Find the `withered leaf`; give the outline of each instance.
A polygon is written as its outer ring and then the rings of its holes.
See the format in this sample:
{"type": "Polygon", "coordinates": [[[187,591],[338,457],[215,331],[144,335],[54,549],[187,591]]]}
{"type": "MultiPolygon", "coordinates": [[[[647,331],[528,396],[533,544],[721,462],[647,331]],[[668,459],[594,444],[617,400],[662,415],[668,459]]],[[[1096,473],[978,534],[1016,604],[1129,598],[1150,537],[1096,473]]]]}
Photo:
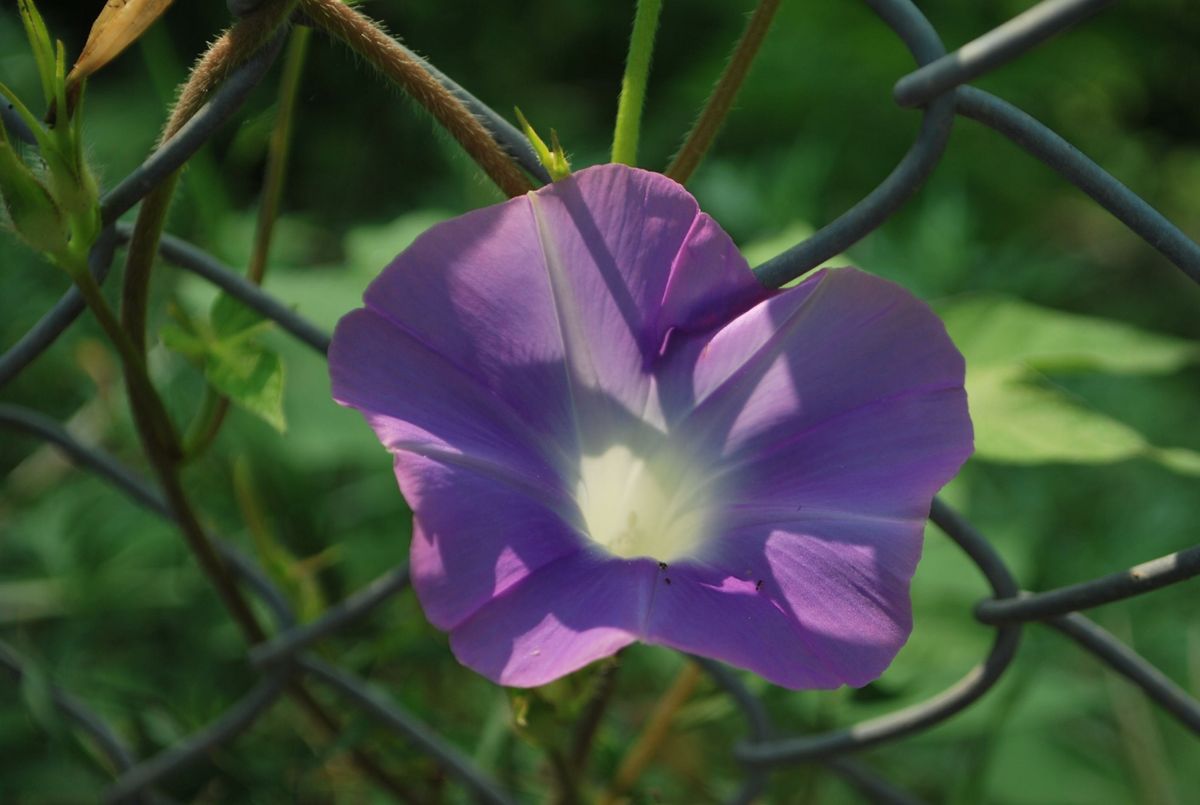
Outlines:
{"type": "Polygon", "coordinates": [[[103,67],[137,39],[171,4],[173,0],[108,0],[92,27],[82,52],[67,77],[68,85],[74,85],[103,67]]]}

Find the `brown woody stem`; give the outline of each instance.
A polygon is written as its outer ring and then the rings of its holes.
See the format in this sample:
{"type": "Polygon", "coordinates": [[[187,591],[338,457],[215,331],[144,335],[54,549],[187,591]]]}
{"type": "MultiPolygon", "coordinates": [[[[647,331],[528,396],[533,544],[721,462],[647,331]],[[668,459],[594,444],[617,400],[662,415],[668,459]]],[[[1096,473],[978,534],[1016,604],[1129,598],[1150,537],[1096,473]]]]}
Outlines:
{"type": "MultiPolygon", "coordinates": [[[[186,495],[179,473],[183,447],[159,397],[145,374],[146,328],[150,279],[170,200],[178,179],[178,170],[153,190],[142,202],[129,244],[122,297],[121,324],[138,360],[125,360],[126,380],[133,416],[145,450],[187,544],[243,633],[252,642],[260,642],[265,636],[228,569],[211,543],[186,495]]],[[[197,63],[171,115],[160,142],[166,142],[201,106],[207,96],[231,70],[250,56],[278,29],[290,12],[294,0],[275,0],[230,29],[210,47],[197,63]]]]}
{"type": "MultiPolygon", "coordinates": [[[[132,412],[143,446],[186,541],[250,644],[261,642],[265,634],[249,608],[228,567],[217,554],[185,492],[180,475],[182,452],[177,435],[145,371],[146,329],[150,279],[167,212],[179,172],[167,177],[142,201],[127,253],[120,322],[126,347],[122,349],[132,412]]],[[[279,32],[298,0],[271,0],[223,34],[198,61],[182,90],[159,142],[164,142],[200,109],[210,92],[231,72],[279,32]]],[[[289,683],[288,693],[305,709],[327,735],[340,735],[340,725],[298,680],[289,683]]],[[[384,789],[400,799],[412,801],[411,793],[362,751],[351,750],[356,765],[384,789]]]]}

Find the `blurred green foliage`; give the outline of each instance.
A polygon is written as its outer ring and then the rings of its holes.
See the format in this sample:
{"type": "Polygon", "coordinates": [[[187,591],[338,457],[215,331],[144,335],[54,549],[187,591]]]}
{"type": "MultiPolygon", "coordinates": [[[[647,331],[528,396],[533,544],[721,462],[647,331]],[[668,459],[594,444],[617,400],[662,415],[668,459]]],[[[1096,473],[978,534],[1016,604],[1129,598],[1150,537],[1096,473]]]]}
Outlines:
{"type": "MultiPolygon", "coordinates": [[[[1199,290],[1105,212],[1011,144],[969,121],[958,121],[946,157],[924,190],[846,258],[934,300],[968,355],[981,452],[945,493],[983,528],[1030,590],[1077,581],[1183,547],[1195,539],[1199,290]]],[[[0,631],[41,669],[20,689],[0,685],[0,802],[91,802],[108,778],[91,750],[46,705],[46,680],[62,684],[101,711],[143,756],[165,748],[212,719],[253,684],[237,634],[171,528],[30,439],[5,432],[0,441],[0,631]]],[[[703,206],[760,259],[835,216],[875,186],[907,148],[920,116],[890,103],[890,85],[912,65],[900,42],[860,2],[785,3],[723,135],[690,184],[703,206]]],[[[500,198],[446,135],[341,49],[315,37],[301,88],[290,169],[266,287],[327,328],[356,303],[366,282],[430,223],[500,198]]],[[[1031,626],[1014,670],[988,698],[945,725],[863,756],[890,780],[935,803],[1186,803],[1193,800],[1200,745],[1179,726],[1056,634],[1031,626]]],[[[211,451],[188,470],[188,486],[212,528],[267,559],[307,611],[341,598],[405,558],[411,521],[379,446],[357,415],[333,404],[323,361],[275,330],[260,336],[287,366],[286,437],[249,412],[235,410],[211,451]]],[[[1199,16],[1190,0],[1124,3],[978,82],[1052,126],[1192,234],[1200,233],[1199,16]]],[[[363,7],[495,109],[521,108],[542,127],[555,129],[577,169],[606,159],[633,5],[501,0],[478,7],[378,0],[363,7]]],[[[513,734],[505,693],[460,666],[408,594],[321,646],[321,651],[374,680],[530,801],[550,786],[543,754],[513,734]]],[[[316,740],[304,717],[285,701],[247,733],[166,785],[176,799],[201,802],[378,802],[352,772],[343,750],[365,744],[432,801],[466,801],[427,759],[350,712],[347,732],[333,747],[316,740]]],[[[943,689],[985,653],[991,637],[969,614],[987,588],[953,545],[932,529],[914,585],[916,631],[882,680],[859,691],[788,693],[747,676],[783,730],[811,731],[891,711],[943,689]]],[[[187,65],[226,22],[223,3],[177,3],[143,40],[88,84],[86,140],[93,166],[108,187],[145,158],[187,65]]],[[[168,227],[238,267],[248,264],[278,72],[188,167],[168,227]]],[[[701,0],[665,4],[639,151],[643,166],[664,166],[710,88],[751,4],[701,0]]],[[[113,357],[87,316],[3,393],[3,401],[34,406],[143,470],[113,357]]],[[[738,774],[728,750],[744,728],[732,703],[706,682],[681,713],[674,736],[642,780],[635,802],[709,802],[733,790],[738,774]]],[[[1096,611],[1096,617],[1193,693],[1200,693],[1200,622],[1193,583],[1096,611]]],[[[594,746],[594,779],[607,780],[682,660],[668,651],[636,646],[623,654],[616,695],[594,746]]],[[[65,280],[7,237],[0,238],[0,347],[10,346],[64,290],[65,280]]],[[[1030,3],[929,1],[921,5],[951,48],[1022,10],[1030,3]]],[[[40,91],[14,3],[0,3],[0,79],[30,100],[40,91]]],[[[770,802],[856,802],[854,793],[820,767],[795,767],[774,776],[770,802]]],[[[202,374],[181,357],[156,348],[153,368],[181,422],[204,397],[202,374]]],[[[213,303],[213,290],[174,270],[157,274],[154,333],[168,324],[171,304],[197,317],[213,303]]],[[[77,54],[99,3],[43,2],[48,27],[77,54]]]]}

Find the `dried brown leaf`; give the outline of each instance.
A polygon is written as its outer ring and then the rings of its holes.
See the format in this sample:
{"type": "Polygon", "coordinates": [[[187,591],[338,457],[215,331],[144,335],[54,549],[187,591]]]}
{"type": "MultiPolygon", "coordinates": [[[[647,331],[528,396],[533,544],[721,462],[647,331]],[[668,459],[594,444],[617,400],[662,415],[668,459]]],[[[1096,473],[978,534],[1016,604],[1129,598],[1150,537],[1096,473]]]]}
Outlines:
{"type": "Polygon", "coordinates": [[[82,52],[68,76],[68,84],[75,84],[99,70],[135,41],[171,4],[173,0],[108,0],[92,27],[82,52]]]}

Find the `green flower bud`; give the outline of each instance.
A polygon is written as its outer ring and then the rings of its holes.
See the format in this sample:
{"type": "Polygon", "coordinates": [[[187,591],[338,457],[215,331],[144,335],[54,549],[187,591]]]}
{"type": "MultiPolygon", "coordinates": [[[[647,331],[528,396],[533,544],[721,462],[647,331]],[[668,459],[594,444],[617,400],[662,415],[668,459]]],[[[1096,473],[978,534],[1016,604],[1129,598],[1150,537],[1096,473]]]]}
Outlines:
{"type": "Polygon", "coordinates": [[[571,168],[567,157],[559,141],[555,130],[551,128],[551,146],[547,146],[518,107],[514,110],[524,132],[535,152],[539,160],[546,169],[553,181],[558,181],[571,175],[571,168]]]}
{"type": "Polygon", "coordinates": [[[64,212],[69,215],[80,215],[92,211],[98,205],[98,185],[79,152],[65,155],[56,149],[43,149],[42,156],[48,170],[50,184],[54,197],[64,212]]]}
{"type": "Polygon", "coordinates": [[[51,194],[19,157],[5,139],[0,139],[0,195],[13,227],[21,238],[36,251],[56,253],[66,247],[69,239],[68,222],[51,194]]]}

